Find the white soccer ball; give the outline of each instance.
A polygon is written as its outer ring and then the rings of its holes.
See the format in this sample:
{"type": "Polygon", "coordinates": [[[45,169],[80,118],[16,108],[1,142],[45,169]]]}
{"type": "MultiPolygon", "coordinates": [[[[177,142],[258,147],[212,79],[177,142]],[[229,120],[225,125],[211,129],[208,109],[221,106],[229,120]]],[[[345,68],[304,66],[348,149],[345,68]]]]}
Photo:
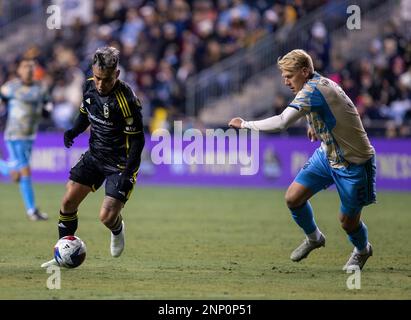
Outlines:
{"type": "Polygon", "coordinates": [[[54,248],[54,257],[56,261],[60,266],[68,268],[75,268],[81,265],[84,261],[86,257],[86,246],[84,242],[80,238],[76,236],[66,236],[58,240],[54,248]]]}

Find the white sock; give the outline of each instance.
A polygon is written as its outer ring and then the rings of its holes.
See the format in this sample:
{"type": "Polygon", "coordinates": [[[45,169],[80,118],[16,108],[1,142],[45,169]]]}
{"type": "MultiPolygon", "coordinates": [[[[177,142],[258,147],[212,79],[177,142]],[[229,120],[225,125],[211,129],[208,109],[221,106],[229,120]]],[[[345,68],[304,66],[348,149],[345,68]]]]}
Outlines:
{"type": "Polygon", "coordinates": [[[320,230],[319,231],[318,226],[315,231],[311,233],[306,235],[309,240],[312,241],[319,241],[322,234],[320,230]]]}
{"type": "Polygon", "coordinates": [[[369,251],[369,243],[367,243],[366,247],[364,249],[360,250],[357,250],[359,249],[355,247],[354,249],[355,253],[360,254],[360,255],[367,254],[369,251]]]}

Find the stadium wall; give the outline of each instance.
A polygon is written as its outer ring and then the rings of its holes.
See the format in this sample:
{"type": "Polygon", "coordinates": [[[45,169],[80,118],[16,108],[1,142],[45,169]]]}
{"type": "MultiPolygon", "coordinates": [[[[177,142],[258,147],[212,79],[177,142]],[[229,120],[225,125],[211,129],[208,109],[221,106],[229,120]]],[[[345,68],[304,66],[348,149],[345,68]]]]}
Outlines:
{"type": "MultiPolygon", "coordinates": [[[[286,188],[315,149],[319,146],[319,142],[311,143],[304,137],[261,136],[260,134],[258,148],[250,148],[250,142],[246,147],[238,164],[185,164],[181,156],[191,142],[184,142],[179,146],[172,144],[172,149],[164,152],[169,154],[162,154],[165,163],[155,164],[151,160],[159,154],[153,155],[155,146],[159,146],[160,141],[152,141],[150,136],[146,136],[146,144],[138,177],[138,184],[145,185],[217,186],[230,187],[269,188],[286,188]],[[248,166],[246,161],[253,161],[256,173],[252,175],[240,175],[241,171],[248,166]]],[[[77,161],[88,145],[88,135],[83,135],[77,138],[74,145],[71,149],[64,149],[62,133],[40,133],[37,138],[34,145],[31,163],[34,181],[62,183],[68,179],[69,170],[77,161]]],[[[396,190],[411,191],[411,139],[388,139],[375,138],[371,140],[377,152],[377,190],[396,190]]],[[[217,154],[228,163],[228,145],[217,151],[217,146],[212,150],[207,150],[205,143],[203,153],[205,161],[212,163],[213,157],[217,154]]],[[[0,147],[3,155],[7,155],[3,140],[0,140],[0,147]]],[[[8,178],[0,177],[1,182],[9,182],[8,178]]]]}

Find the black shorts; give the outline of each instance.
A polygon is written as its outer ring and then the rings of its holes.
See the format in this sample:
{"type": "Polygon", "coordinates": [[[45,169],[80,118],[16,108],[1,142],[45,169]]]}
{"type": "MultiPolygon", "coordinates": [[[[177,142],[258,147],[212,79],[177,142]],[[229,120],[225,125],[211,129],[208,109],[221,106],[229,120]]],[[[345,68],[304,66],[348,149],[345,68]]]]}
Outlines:
{"type": "Polygon", "coordinates": [[[121,170],[117,168],[103,164],[91,155],[89,150],[83,154],[81,156],[79,160],[74,167],[71,167],[69,179],[73,181],[92,188],[93,192],[100,188],[100,187],[106,179],[105,190],[106,195],[114,198],[126,203],[132,192],[134,185],[130,189],[125,192],[120,191],[117,187],[120,176],[121,170]]]}

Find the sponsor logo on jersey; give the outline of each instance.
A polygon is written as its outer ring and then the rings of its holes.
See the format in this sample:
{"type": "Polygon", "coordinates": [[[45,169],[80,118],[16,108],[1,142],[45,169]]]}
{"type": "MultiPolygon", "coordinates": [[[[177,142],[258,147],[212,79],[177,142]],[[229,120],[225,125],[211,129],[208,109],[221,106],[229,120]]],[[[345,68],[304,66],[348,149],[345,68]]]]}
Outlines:
{"type": "Polygon", "coordinates": [[[109,110],[108,105],[106,102],[103,106],[103,110],[104,116],[105,118],[109,118],[109,110]]]}
{"type": "Polygon", "coordinates": [[[100,119],[93,115],[89,113],[89,117],[93,120],[101,124],[109,126],[113,126],[114,124],[115,123],[111,122],[100,119]]]}

